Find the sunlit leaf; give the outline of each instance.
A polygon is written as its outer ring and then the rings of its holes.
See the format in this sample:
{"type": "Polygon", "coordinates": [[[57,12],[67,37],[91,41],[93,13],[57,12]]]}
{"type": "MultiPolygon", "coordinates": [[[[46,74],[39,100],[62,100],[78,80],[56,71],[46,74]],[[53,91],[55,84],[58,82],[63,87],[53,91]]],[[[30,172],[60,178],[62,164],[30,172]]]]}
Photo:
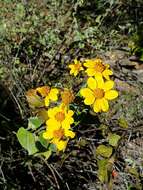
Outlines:
{"type": "Polygon", "coordinates": [[[46,148],[49,146],[49,141],[43,138],[43,131],[42,131],[39,136],[39,140],[42,146],[46,148]]]}
{"type": "Polygon", "coordinates": [[[109,144],[115,147],[118,145],[118,141],[119,141],[121,137],[118,135],[114,133],[115,134],[110,134],[108,138],[109,142],[109,144]]]}
{"type": "Polygon", "coordinates": [[[22,127],[18,130],[17,134],[16,134],[19,141],[22,147],[26,149],[27,150],[29,155],[35,154],[38,150],[36,147],[35,143],[35,139],[33,134],[22,127]]]}
{"type": "Polygon", "coordinates": [[[99,155],[103,156],[104,157],[109,158],[112,154],[112,147],[107,146],[103,145],[99,145],[96,150],[96,154],[99,155]]]}
{"type": "Polygon", "coordinates": [[[28,120],[28,128],[31,129],[36,129],[41,126],[41,125],[43,122],[40,118],[36,117],[30,117],[28,120]]]}
{"type": "Polygon", "coordinates": [[[98,160],[97,164],[98,166],[98,176],[99,180],[103,183],[108,181],[108,160],[106,159],[102,159],[104,160],[98,160]]]}

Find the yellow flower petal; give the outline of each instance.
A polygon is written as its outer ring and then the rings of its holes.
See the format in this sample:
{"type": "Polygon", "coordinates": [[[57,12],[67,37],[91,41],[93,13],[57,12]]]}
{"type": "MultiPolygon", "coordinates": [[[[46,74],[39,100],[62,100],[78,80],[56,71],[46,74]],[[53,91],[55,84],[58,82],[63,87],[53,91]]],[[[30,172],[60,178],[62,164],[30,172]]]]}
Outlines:
{"type": "Polygon", "coordinates": [[[84,88],[80,90],[80,94],[84,97],[91,97],[89,96],[93,95],[92,89],[91,91],[89,88],[84,88]]]}
{"type": "Polygon", "coordinates": [[[104,84],[104,88],[103,86],[104,91],[108,91],[114,87],[114,81],[110,80],[108,82],[107,80],[104,84]]]}
{"type": "Polygon", "coordinates": [[[103,89],[104,83],[104,81],[101,73],[99,73],[95,75],[95,79],[97,83],[97,88],[99,88],[103,89]]]}
{"type": "Polygon", "coordinates": [[[49,127],[52,127],[54,131],[55,130],[58,130],[61,125],[60,122],[56,121],[58,120],[52,119],[50,119],[46,121],[46,125],[49,127]]]}
{"type": "Polygon", "coordinates": [[[89,59],[85,60],[84,66],[87,67],[94,67],[95,66],[95,62],[92,60],[87,60],[89,59]]]}
{"type": "Polygon", "coordinates": [[[70,72],[71,76],[73,74],[75,76],[77,76],[80,71],[83,70],[82,64],[80,62],[80,60],[79,62],[76,58],[74,61],[74,64],[70,64],[69,67],[71,69],[70,72]]]}
{"type": "Polygon", "coordinates": [[[45,106],[49,106],[49,96],[46,96],[45,101],[44,99],[45,103],[45,106]]]}
{"type": "Polygon", "coordinates": [[[71,75],[75,72],[74,71],[72,68],[70,71],[70,75],[71,75]]]}
{"type": "Polygon", "coordinates": [[[110,68],[110,65],[106,63],[105,65],[107,70],[108,69],[110,68]]]}
{"type": "Polygon", "coordinates": [[[94,76],[96,74],[96,70],[93,68],[89,68],[84,72],[86,72],[88,76],[94,76]]]}
{"type": "Polygon", "coordinates": [[[53,131],[45,131],[43,134],[43,138],[46,139],[52,139],[53,137],[53,131]]]}
{"type": "Polygon", "coordinates": [[[74,138],[75,137],[75,133],[73,131],[69,130],[65,130],[65,136],[67,137],[74,138]]]}
{"type": "Polygon", "coordinates": [[[77,76],[79,71],[75,70],[74,72],[74,76],[77,76]]]}
{"type": "Polygon", "coordinates": [[[108,76],[113,75],[113,73],[110,69],[106,69],[102,72],[104,73],[102,73],[106,80],[110,80],[110,77],[108,76]]]}
{"type": "Polygon", "coordinates": [[[53,141],[53,142],[56,146],[59,151],[63,151],[62,150],[64,151],[67,145],[67,141],[60,140],[60,141],[56,139],[56,140],[53,141]]]}
{"type": "Polygon", "coordinates": [[[53,101],[57,101],[58,99],[58,91],[59,93],[58,89],[54,88],[56,89],[51,89],[49,94],[49,98],[53,101]]]}
{"type": "Polygon", "coordinates": [[[71,117],[75,114],[74,113],[72,110],[68,110],[68,113],[66,115],[67,117],[71,117]]]}
{"type": "Polygon", "coordinates": [[[88,87],[93,90],[97,88],[97,83],[95,79],[91,77],[89,79],[88,77],[87,83],[88,87]]]}
{"type": "Polygon", "coordinates": [[[92,105],[94,103],[95,99],[94,95],[90,95],[92,96],[86,97],[84,101],[85,105],[92,105]]]}
{"type": "Polygon", "coordinates": [[[107,112],[109,108],[109,106],[108,101],[104,98],[103,97],[100,101],[101,103],[101,107],[102,111],[107,112]]]}
{"type": "Polygon", "coordinates": [[[74,67],[73,63],[72,65],[71,63],[68,67],[71,69],[75,68],[74,67]]]}
{"type": "Polygon", "coordinates": [[[62,128],[67,129],[69,129],[71,124],[74,123],[74,120],[71,116],[70,118],[66,118],[62,123],[62,128]]]}
{"type": "Polygon", "coordinates": [[[98,113],[99,112],[101,111],[101,104],[100,99],[96,99],[93,105],[93,108],[94,112],[98,113]]]}
{"type": "Polygon", "coordinates": [[[74,59],[74,63],[77,64],[80,62],[76,59],[74,59]]]}
{"type": "Polygon", "coordinates": [[[110,100],[114,99],[118,97],[118,92],[115,90],[110,90],[106,92],[105,93],[105,98],[109,100],[110,100]]]}
{"type": "Polygon", "coordinates": [[[57,107],[52,108],[48,109],[48,115],[50,118],[54,118],[56,114],[59,110],[59,108],[57,107]]]}

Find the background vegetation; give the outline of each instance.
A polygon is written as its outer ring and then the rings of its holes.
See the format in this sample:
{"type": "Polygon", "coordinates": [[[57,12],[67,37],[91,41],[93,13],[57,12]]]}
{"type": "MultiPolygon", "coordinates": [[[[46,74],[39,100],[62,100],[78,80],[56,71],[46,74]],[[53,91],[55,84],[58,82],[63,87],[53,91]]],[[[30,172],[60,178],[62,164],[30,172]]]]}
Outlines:
{"type": "Polygon", "coordinates": [[[143,46],[142,42],[143,36],[142,28],[143,20],[143,4],[142,0],[94,0],[90,1],[86,0],[11,0],[0,0],[0,6],[1,10],[0,15],[0,108],[0,151],[1,156],[0,161],[0,183],[1,189],[63,189],[71,190],[74,189],[112,189],[133,189],[141,189],[143,171],[142,167],[143,149],[142,131],[143,101],[142,93],[143,91],[142,81],[143,77],[142,65],[143,55],[143,46]],[[77,133],[77,138],[72,141],[63,155],[58,155],[51,158],[48,162],[40,158],[35,158],[28,156],[26,151],[22,149],[17,140],[15,133],[19,127],[27,125],[27,118],[31,114],[25,99],[25,94],[26,90],[45,84],[55,84],[59,87],[62,83],[65,88],[71,85],[67,65],[72,62],[74,58],[92,58],[99,56],[109,63],[114,71],[114,75],[120,95],[118,102],[114,103],[111,111],[107,114],[102,114],[97,118],[91,115],[86,115],[92,123],[87,123],[83,120],[81,125],[76,129],[77,133]],[[107,140],[106,128],[121,135],[122,139],[118,147],[115,151],[114,169],[118,172],[118,176],[105,183],[100,182],[97,175],[97,160],[95,154],[96,146],[107,140]],[[130,62],[128,58],[134,55],[133,59],[140,62],[130,62]],[[103,130],[98,130],[99,125],[103,130]]]}

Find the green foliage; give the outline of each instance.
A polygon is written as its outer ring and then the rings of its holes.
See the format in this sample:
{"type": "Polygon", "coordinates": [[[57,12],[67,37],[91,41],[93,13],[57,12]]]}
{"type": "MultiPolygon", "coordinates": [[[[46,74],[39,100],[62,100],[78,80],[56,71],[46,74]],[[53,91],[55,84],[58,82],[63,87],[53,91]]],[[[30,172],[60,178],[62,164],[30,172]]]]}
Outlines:
{"type": "Polygon", "coordinates": [[[122,129],[123,128],[127,129],[128,128],[128,124],[125,118],[121,117],[120,119],[119,117],[118,123],[119,121],[119,125],[122,129]]]}
{"type": "MultiPolygon", "coordinates": [[[[48,74],[46,73],[47,80],[42,74],[48,70],[47,65],[56,65],[55,68],[58,68],[60,64],[71,61],[74,55],[73,51],[77,57],[81,57],[81,51],[85,57],[90,56],[95,57],[97,53],[97,50],[107,50],[111,48],[117,48],[125,45],[129,35],[134,32],[137,23],[135,22],[136,14],[132,14],[130,8],[134,2],[131,0],[127,1],[121,0],[103,0],[97,1],[79,0],[71,1],[67,0],[59,1],[55,0],[47,1],[42,0],[26,1],[4,0],[0,2],[0,7],[2,7],[0,14],[1,19],[0,24],[0,43],[1,47],[0,54],[1,63],[0,68],[0,79],[6,78],[11,87],[16,86],[14,97],[16,97],[17,104],[27,113],[28,112],[25,108],[25,100],[21,100],[24,102],[19,102],[19,98],[24,97],[24,92],[30,87],[45,83],[49,80],[48,74]],[[43,76],[42,80],[39,79],[43,76]],[[126,38],[125,34],[128,34],[126,38]]],[[[28,129],[20,128],[17,133],[17,137],[22,147],[26,149],[29,155],[44,156],[46,160],[51,156],[52,152],[57,152],[56,147],[43,138],[43,130],[42,126],[43,122],[37,117],[30,117],[28,123],[28,129]],[[37,141],[42,147],[42,151],[37,145],[37,141]]],[[[102,137],[108,141],[109,145],[101,145],[97,148],[96,153],[98,158],[101,156],[105,158],[110,158],[115,151],[121,137],[115,133],[109,134],[111,132],[107,126],[103,124],[100,132],[102,137]]],[[[97,160],[98,170],[98,177],[102,183],[107,182],[109,177],[109,159],[97,160]]],[[[141,41],[137,35],[134,47],[132,48],[133,53],[141,53],[140,60],[142,60],[143,49],[137,42],[141,41]]],[[[80,153],[85,147],[86,149],[88,142],[82,137],[79,143],[80,150],[75,156],[80,156],[80,153]]],[[[127,129],[128,127],[128,121],[122,116],[118,121],[119,127],[127,129]]],[[[133,175],[137,176],[137,172],[133,170],[130,171],[133,175]]],[[[41,105],[41,103],[37,101],[37,105],[41,105]]],[[[79,122],[77,120],[76,125],[78,126],[79,122]]],[[[58,70],[54,72],[58,75],[58,70]]],[[[56,77],[59,82],[60,77],[56,77]]],[[[129,109],[134,113],[136,111],[129,109]]],[[[124,105],[122,109],[126,109],[124,105]]],[[[135,109],[133,105],[131,109],[135,109]]]]}
{"type": "Polygon", "coordinates": [[[35,156],[42,156],[46,159],[45,160],[49,159],[50,155],[51,157],[52,152],[53,151],[49,150],[45,152],[36,153],[35,156]]]}
{"type": "Polygon", "coordinates": [[[33,133],[32,133],[28,131],[22,127],[20,128],[19,129],[17,133],[17,137],[22,147],[26,149],[27,150],[29,155],[35,154],[38,150],[36,147],[35,143],[35,139],[33,133]]]}
{"type": "Polygon", "coordinates": [[[118,135],[114,133],[115,134],[109,134],[108,138],[109,142],[109,144],[113,146],[114,147],[116,147],[118,145],[118,141],[119,141],[121,137],[118,135]]]}
{"type": "Polygon", "coordinates": [[[109,158],[112,154],[112,147],[107,146],[103,145],[99,145],[96,150],[96,154],[99,155],[104,156],[102,157],[109,158]]]}
{"type": "Polygon", "coordinates": [[[43,122],[40,118],[36,117],[30,117],[28,120],[28,129],[34,129],[32,130],[39,128],[43,122]]]}
{"type": "Polygon", "coordinates": [[[104,160],[98,160],[97,164],[99,169],[98,170],[98,177],[102,183],[107,182],[108,182],[108,160],[106,159],[102,159],[104,160]]]}
{"type": "Polygon", "coordinates": [[[39,136],[39,140],[42,146],[46,148],[47,149],[49,145],[49,143],[47,139],[46,141],[43,137],[43,132],[44,131],[40,132],[39,136]]]}

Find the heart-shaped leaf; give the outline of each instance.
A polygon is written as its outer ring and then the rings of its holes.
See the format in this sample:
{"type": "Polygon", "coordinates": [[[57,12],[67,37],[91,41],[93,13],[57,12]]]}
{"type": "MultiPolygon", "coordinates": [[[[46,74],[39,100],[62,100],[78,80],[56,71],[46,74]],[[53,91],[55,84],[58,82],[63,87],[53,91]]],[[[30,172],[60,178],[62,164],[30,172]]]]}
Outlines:
{"type": "Polygon", "coordinates": [[[38,150],[36,147],[35,143],[35,139],[33,134],[22,127],[18,130],[17,134],[16,134],[19,141],[22,147],[26,149],[27,150],[29,155],[35,154],[38,150]]]}

